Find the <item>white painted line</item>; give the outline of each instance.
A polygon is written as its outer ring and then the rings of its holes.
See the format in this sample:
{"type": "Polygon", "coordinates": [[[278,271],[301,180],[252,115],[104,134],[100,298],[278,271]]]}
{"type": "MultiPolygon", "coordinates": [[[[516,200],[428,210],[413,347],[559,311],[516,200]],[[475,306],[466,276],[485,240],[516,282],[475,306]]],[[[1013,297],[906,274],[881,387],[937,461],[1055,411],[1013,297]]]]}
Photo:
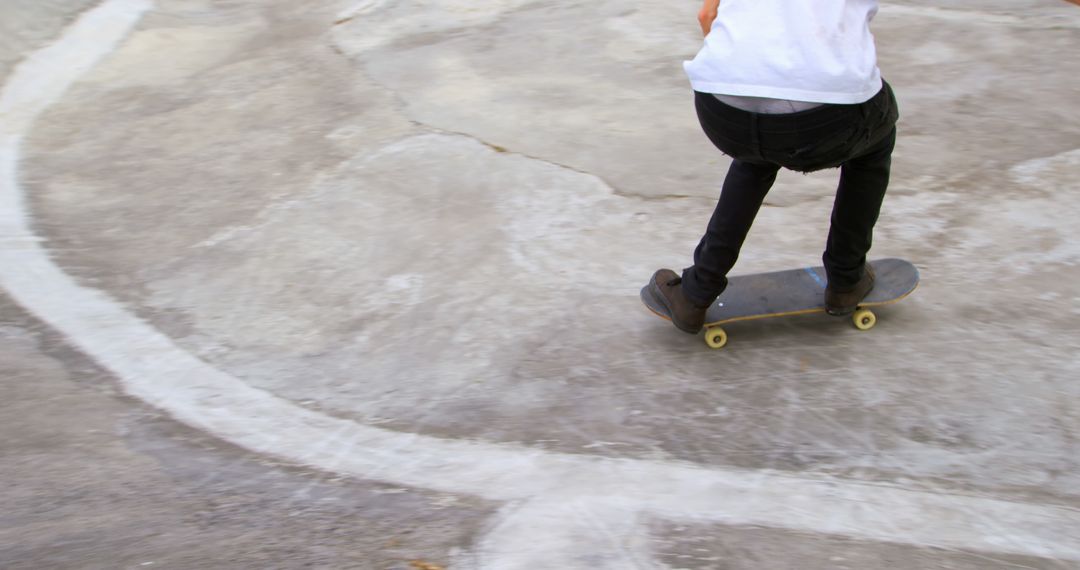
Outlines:
{"type": "Polygon", "coordinates": [[[61,40],[28,56],[13,71],[0,95],[0,137],[23,134],[35,118],[64,94],[74,82],[113,50],[151,6],[150,0],[113,0],[87,12],[66,30],[61,40]]]}
{"type": "Polygon", "coordinates": [[[1027,504],[973,496],[941,494],[852,481],[730,469],[708,469],[688,464],[612,459],[545,452],[523,447],[441,439],[378,429],[315,413],[254,388],[192,356],[102,292],[81,286],[52,262],[31,229],[18,179],[18,145],[36,116],[128,34],[150,3],[139,0],[110,0],[84,16],[55,44],[23,62],[0,93],[0,274],[0,284],[16,300],[113,373],[130,394],[171,414],[176,419],[253,451],[326,470],[406,485],[511,502],[479,547],[474,559],[484,568],[638,568],[652,565],[637,519],[646,515],[744,525],[758,525],[917,545],[1080,560],[1080,512],[1061,506],[1027,504]],[[341,447],[328,450],[312,444],[337,437],[341,447]],[[609,552],[596,553],[596,547],[615,544],[609,552]]]}
{"type": "Polygon", "coordinates": [[[632,501],[593,499],[555,494],[542,499],[506,505],[495,518],[494,523],[481,541],[473,560],[467,561],[478,567],[505,570],[531,570],[553,568],[609,568],[623,570],[646,570],[658,567],[651,555],[648,536],[641,513],[632,501]],[[590,561],[586,567],[581,563],[586,560],[590,561]]]}

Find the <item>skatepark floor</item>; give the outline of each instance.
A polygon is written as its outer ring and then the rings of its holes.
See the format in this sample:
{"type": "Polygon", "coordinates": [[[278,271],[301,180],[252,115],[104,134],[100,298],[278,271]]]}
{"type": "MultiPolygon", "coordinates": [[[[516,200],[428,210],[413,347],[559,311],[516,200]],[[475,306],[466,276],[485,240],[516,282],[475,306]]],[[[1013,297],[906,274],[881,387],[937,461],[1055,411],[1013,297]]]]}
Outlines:
{"type": "MultiPolygon", "coordinates": [[[[728,162],[699,131],[681,64],[701,46],[694,4],[485,0],[327,0],[308,4],[276,0],[15,0],[0,6],[0,476],[0,568],[250,568],[471,569],[1080,568],[1080,226],[1079,178],[1080,8],[1062,0],[886,1],[874,24],[882,71],[897,92],[902,114],[890,188],[875,236],[873,258],[902,257],[918,265],[923,282],[912,298],[878,311],[878,327],[866,333],[823,315],[729,325],[729,346],[718,352],[647,313],[636,294],[656,268],[686,266],[712,209],[728,162]]],[[[819,264],[838,172],[809,174],[782,173],[754,227],[735,274],[819,264]]]]}

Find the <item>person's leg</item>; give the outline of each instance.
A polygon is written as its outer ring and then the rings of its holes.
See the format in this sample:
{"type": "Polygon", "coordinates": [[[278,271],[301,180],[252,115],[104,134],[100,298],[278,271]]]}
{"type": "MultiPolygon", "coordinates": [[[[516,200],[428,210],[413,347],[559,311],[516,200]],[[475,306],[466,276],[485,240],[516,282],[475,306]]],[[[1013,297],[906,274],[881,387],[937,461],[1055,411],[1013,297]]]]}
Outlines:
{"type": "Polygon", "coordinates": [[[844,163],[841,168],[841,173],[831,219],[831,226],[823,259],[831,290],[839,292],[856,290],[855,300],[842,298],[834,299],[840,306],[827,302],[833,314],[844,314],[851,311],[866,293],[861,291],[873,277],[864,278],[865,259],[872,245],[873,229],[878,219],[890,177],[891,157],[896,142],[896,132],[894,128],[889,134],[867,152],[844,163]]]}
{"type": "Polygon", "coordinates": [[[694,253],[694,265],[683,272],[683,293],[696,305],[709,305],[727,286],[727,274],[735,264],[744,241],[767,194],[773,185],[780,167],[773,164],[759,164],[735,159],[730,167],[723,185],[720,198],[704,235],[694,253]]]}
{"type": "Polygon", "coordinates": [[[694,265],[684,271],[682,277],[670,269],[658,270],[641,293],[648,296],[647,305],[661,307],[679,329],[689,333],[697,333],[703,325],[707,308],[727,285],[726,275],[735,262],[743,242],[765,197],[775,180],[779,167],[760,160],[760,148],[757,125],[758,116],[726,105],[710,94],[696,93],[695,104],[703,130],[718,149],[734,158],[722,188],[721,195],[707,230],[694,255],[694,265]]]}

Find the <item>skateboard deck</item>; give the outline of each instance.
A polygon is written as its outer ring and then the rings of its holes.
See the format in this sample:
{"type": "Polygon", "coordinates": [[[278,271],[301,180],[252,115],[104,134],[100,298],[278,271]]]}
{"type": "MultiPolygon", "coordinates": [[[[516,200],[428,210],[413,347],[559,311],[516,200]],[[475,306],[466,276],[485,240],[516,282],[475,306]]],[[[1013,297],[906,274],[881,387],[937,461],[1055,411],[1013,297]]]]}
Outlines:
{"type": "MultiPolygon", "coordinates": [[[[824,267],[807,267],[805,268],[730,277],[727,290],[707,309],[705,327],[706,331],[705,340],[712,348],[722,348],[727,342],[727,335],[721,326],[728,323],[776,317],[825,313],[824,292],[827,282],[824,267]]],[[[898,302],[908,296],[918,287],[919,271],[912,263],[901,259],[882,259],[870,262],[876,276],[874,287],[852,316],[853,324],[862,331],[872,329],[877,320],[871,308],[898,302]]],[[[660,317],[671,320],[667,310],[649,291],[647,286],[641,290],[641,298],[647,308],[660,317]]]]}

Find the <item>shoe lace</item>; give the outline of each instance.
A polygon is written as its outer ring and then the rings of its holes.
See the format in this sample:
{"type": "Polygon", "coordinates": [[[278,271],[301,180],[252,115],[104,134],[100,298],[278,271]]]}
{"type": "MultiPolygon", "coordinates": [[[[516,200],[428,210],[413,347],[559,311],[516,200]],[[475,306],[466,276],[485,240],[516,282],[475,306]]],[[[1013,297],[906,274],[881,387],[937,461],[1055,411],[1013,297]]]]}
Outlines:
{"type": "Polygon", "coordinates": [[[676,278],[671,279],[666,282],[666,286],[671,287],[677,286],[681,284],[683,278],[679,277],[674,277],[676,278]]]}

